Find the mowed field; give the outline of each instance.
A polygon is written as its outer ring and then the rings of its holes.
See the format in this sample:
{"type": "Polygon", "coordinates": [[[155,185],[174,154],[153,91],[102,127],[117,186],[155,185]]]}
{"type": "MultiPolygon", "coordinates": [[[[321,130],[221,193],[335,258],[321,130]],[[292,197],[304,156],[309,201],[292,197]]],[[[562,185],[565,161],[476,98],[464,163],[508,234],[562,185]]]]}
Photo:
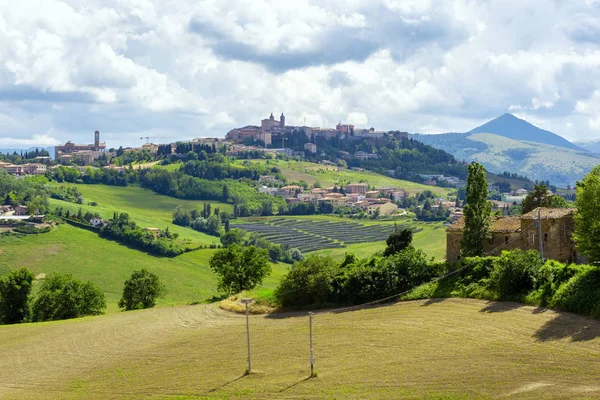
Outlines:
{"type": "Polygon", "coordinates": [[[317,378],[309,378],[309,341],[307,313],[250,317],[253,374],[244,377],[246,355],[245,316],[225,312],[211,305],[169,307],[66,321],[0,327],[0,399],[76,399],[80,398],[107,399],[167,398],[172,399],[271,399],[276,398],[320,399],[349,398],[372,399],[464,399],[468,398],[547,399],[600,399],[600,322],[512,303],[491,303],[475,300],[450,299],[400,303],[355,311],[315,315],[313,323],[317,378]]]}
{"type": "Polygon", "coordinates": [[[60,207],[71,212],[77,212],[80,207],[84,213],[87,211],[99,213],[103,218],[112,218],[114,212],[126,212],[139,225],[143,227],[155,227],[163,230],[168,226],[170,231],[178,233],[182,239],[189,239],[193,245],[207,245],[220,243],[219,238],[196,231],[190,228],[182,227],[172,224],[172,214],[178,206],[187,211],[194,209],[202,210],[204,203],[210,203],[212,207],[229,212],[233,212],[233,206],[229,204],[210,201],[200,201],[184,200],[158,194],[146,189],[138,187],[125,187],[101,185],[88,185],[79,184],[73,185],[80,191],[84,198],[85,204],[81,205],[54,199],[48,199],[52,208],[60,207]],[[97,202],[98,206],[89,206],[89,202],[97,202]]]}
{"type": "Polygon", "coordinates": [[[253,160],[250,162],[265,163],[269,162],[269,165],[278,167],[286,178],[291,181],[304,181],[310,185],[318,182],[324,187],[336,185],[345,185],[349,183],[355,183],[364,182],[377,188],[384,187],[393,187],[404,188],[412,195],[426,190],[430,190],[442,196],[446,196],[449,191],[448,189],[429,186],[409,181],[397,179],[368,171],[360,172],[349,170],[338,171],[337,167],[300,161],[268,160],[253,160]]]}
{"type": "MultiPolygon", "coordinates": [[[[134,270],[145,268],[158,275],[167,288],[166,297],[159,300],[158,305],[189,304],[205,300],[217,294],[217,280],[209,265],[209,260],[215,250],[205,249],[194,251],[172,258],[156,257],[109,240],[101,238],[95,233],[65,224],[62,224],[48,233],[18,237],[0,237],[0,274],[16,268],[27,267],[36,275],[57,272],[71,273],[80,280],[95,282],[105,294],[108,305],[107,313],[118,311],[117,303],[122,293],[124,282],[134,270]]],[[[274,288],[288,268],[285,264],[274,264],[271,276],[265,280],[264,287],[270,289],[274,288]]]]}

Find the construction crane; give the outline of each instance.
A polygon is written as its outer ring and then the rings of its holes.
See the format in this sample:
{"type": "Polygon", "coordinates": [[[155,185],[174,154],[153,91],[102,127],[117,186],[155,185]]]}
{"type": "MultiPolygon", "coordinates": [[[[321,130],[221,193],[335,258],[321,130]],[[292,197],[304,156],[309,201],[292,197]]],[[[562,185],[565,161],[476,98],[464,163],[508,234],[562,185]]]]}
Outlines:
{"type": "Polygon", "coordinates": [[[153,137],[140,137],[140,140],[146,139],[146,143],[150,143],[150,140],[153,139],[170,139],[173,137],[163,137],[155,136],[153,137]]]}

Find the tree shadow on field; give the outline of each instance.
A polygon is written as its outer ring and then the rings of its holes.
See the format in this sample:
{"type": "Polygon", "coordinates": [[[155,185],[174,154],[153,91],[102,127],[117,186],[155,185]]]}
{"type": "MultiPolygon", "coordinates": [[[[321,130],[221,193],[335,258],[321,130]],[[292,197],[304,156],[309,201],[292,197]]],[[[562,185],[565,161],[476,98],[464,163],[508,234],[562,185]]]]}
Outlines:
{"type": "Polygon", "coordinates": [[[430,298],[432,299],[429,299],[424,303],[420,306],[423,307],[428,306],[446,301],[449,298],[430,298]]]}
{"type": "Polygon", "coordinates": [[[284,388],[279,391],[281,393],[291,389],[298,385],[311,379],[311,375],[307,377],[302,379],[284,388]]]}
{"type": "Polygon", "coordinates": [[[217,391],[223,388],[238,381],[247,376],[249,375],[245,373],[227,382],[208,391],[208,393],[212,393],[217,391]]]}
{"type": "Polygon", "coordinates": [[[524,304],[512,302],[498,302],[495,301],[487,303],[485,307],[480,310],[480,312],[485,313],[494,313],[511,311],[520,308],[524,306],[524,304]]]}
{"type": "Polygon", "coordinates": [[[575,315],[565,313],[561,313],[554,319],[546,322],[533,336],[537,341],[542,342],[569,338],[573,341],[589,341],[600,337],[600,322],[575,315]]]}

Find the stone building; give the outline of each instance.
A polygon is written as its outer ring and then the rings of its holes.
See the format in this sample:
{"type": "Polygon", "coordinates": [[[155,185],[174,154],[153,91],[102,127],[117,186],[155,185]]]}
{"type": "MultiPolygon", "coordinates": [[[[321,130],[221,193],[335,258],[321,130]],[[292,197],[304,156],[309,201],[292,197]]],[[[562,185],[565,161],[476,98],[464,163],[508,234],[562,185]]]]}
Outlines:
{"type": "MultiPolygon", "coordinates": [[[[525,250],[539,250],[538,215],[538,210],[540,211],[543,254],[545,258],[552,259],[567,263],[576,262],[578,257],[572,237],[574,226],[574,209],[539,208],[521,216],[493,217],[491,229],[491,237],[484,242],[484,250],[487,255],[498,255],[504,250],[520,249],[525,250]]],[[[451,262],[459,261],[460,257],[460,245],[465,224],[464,216],[447,228],[447,244],[446,259],[451,262]]]]}
{"type": "Polygon", "coordinates": [[[104,153],[106,149],[105,143],[100,143],[100,135],[99,131],[94,131],[94,144],[76,144],[70,141],[69,141],[63,145],[55,146],[55,159],[60,160],[62,156],[66,156],[70,155],[75,157],[79,156],[83,159],[84,157],[89,158],[88,154],[90,154],[92,159],[96,159],[104,153]]]}

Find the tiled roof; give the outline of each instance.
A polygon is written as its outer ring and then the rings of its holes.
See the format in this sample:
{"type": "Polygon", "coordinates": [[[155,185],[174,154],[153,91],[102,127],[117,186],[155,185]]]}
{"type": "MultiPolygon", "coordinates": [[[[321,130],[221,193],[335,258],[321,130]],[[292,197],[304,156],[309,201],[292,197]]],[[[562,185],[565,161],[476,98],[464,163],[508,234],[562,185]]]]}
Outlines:
{"type": "Polygon", "coordinates": [[[532,211],[528,213],[523,215],[522,218],[530,220],[538,218],[538,209],[542,210],[541,211],[541,219],[555,219],[562,218],[575,212],[575,209],[563,208],[550,208],[540,207],[542,208],[537,208],[532,211]]]}
{"type": "MultiPolygon", "coordinates": [[[[519,216],[515,216],[501,217],[495,216],[492,221],[491,232],[503,233],[510,232],[518,232],[521,227],[521,219],[519,216]]],[[[465,221],[463,216],[454,223],[448,227],[447,231],[456,232],[463,232],[465,225],[465,221]]]]}

